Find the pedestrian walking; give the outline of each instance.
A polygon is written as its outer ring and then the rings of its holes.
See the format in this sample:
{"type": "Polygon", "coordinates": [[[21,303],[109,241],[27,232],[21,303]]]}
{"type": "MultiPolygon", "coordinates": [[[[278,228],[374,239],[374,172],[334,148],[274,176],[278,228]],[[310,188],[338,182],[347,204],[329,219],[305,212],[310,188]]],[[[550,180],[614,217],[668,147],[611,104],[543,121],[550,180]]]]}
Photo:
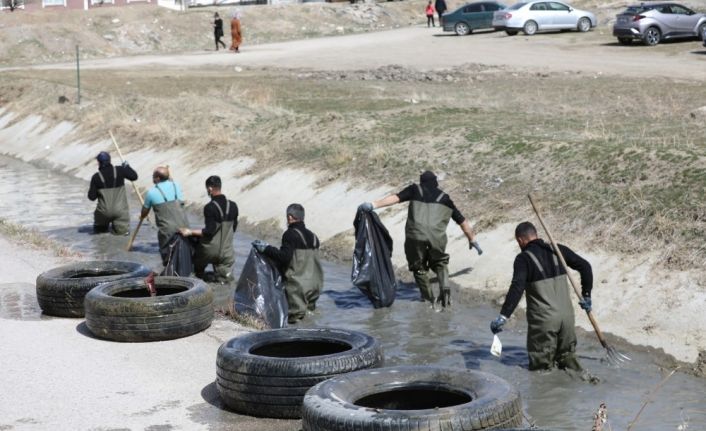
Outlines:
{"type": "Polygon", "coordinates": [[[405,240],[404,247],[409,269],[413,274],[423,300],[430,301],[433,309],[438,310],[436,306],[437,299],[444,308],[451,306],[450,289],[448,282],[448,268],[449,256],[446,252],[447,240],[446,230],[451,218],[457,223],[469,242],[469,248],[475,248],[480,256],[482,252],[469,222],[456,207],[449,195],[439,189],[436,175],[429,170],[420,175],[420,183],[410,185],[398,193],[373,202],[365,202],[359,206],[359,210],[370,211],[403,202],[409,202],[407,222],[405,228],[405,240]],[[431,287],[428,272],[430,268],[437,276],[439,287],[439,295],[435,296],[431,287]]]}
{"type": "Polygon", "coordinates": [[[434,14],[435,10],[431,0],[429,0],[428,4],[426,7],[427,26],[430,27],[435,27],[434,16],[434,14]]]}
{"type": "Polygon", "coordinates": [[[225,50],[226,46],[225,43],[220,39],[224,36],[223,25],[223,21],[220,17],[217,11],[214,15],[214,36],[215,40],[216,50],[217,52],[219,49],[219,43],[225,50]]]}
{"type": "Polygon", "coordinates": [[[438,19],[440,26],[443,26],[443,15],[448,8],[445,0],[435,0],[435,9],[438,15],[438,19]]]}
{"type": "Polygon", "coordinates": [[[239,10],[235,10],[232,14],[231,25],[231,34],[232,40],[230,50],[239,53],[239,47],[242,42],[241,12],[239,10]]]}
{"type": "MultiPolygon", "coordinates": [[[[538,238],[536,229],[531,222],[523,222],[516,227],[515,237],[521,251],[514,260],[512,281],[499,316],[491,322],[490,329],[495,334],[502,331],[502,328],[515,309],[525,291],[527,304],[526,317],[528,323],[527,344],[530,370],[547,370],[555,367],[582,372],[583,370],[575,354],[576,340],[574,314],[569,291],[569,285],[566,273],[559,263],[551,246],[538,238]]],[[[592,306],[591,295],[593,277],[591,264],[564,245],[558,244],[559,248],[566,260],[567,265],[580,273],[583,299],[578,303],[583,310],[590,311],[592,306]]]]}

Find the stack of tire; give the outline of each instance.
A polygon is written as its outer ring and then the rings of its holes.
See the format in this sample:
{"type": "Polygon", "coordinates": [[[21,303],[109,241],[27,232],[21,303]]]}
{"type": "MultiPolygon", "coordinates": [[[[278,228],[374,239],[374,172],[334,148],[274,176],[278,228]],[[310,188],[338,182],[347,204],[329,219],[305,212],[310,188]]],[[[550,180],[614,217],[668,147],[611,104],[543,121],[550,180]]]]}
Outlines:
{"type": "Polygon", "coordinates": [[[380,367],[384,361],[381,345],[373,338],[360,332],[328,328],[286,328],[249,334],[231,339],[219,348],[217,356],[217,389],[225,405],[236,412],[259,417],[290,418],[301,418],[303,397],[311,387],[325,380],[355,371],[380,367]]]}
{"type": "Polygon", "coordinates": [[[110,282],[131,278],[147,276],[151,271],[139,263],[118,261],[85,261],[55,268],[38,275],[36,282],[36,290],[38,303],[43,312],[48,315],[63,317],[84,317],[84,298],[89,291],[97,286],[110,282]]]}

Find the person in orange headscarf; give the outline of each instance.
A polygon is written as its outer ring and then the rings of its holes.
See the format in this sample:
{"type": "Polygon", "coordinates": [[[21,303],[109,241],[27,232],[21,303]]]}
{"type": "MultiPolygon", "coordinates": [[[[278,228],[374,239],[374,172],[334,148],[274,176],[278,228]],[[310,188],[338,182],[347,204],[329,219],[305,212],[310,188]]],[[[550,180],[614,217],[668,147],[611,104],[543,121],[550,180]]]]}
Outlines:
{"type": "Polygon", "coordinates": [[[237,10],[232,13],[231,26],[231,31],[232,41],[231,45],[230,50],[235,51],[237,54],[239,51],[239,47],[242,41],[242,37],[241,22],[240,23],[241,16],[241,12],[237,10]]]}

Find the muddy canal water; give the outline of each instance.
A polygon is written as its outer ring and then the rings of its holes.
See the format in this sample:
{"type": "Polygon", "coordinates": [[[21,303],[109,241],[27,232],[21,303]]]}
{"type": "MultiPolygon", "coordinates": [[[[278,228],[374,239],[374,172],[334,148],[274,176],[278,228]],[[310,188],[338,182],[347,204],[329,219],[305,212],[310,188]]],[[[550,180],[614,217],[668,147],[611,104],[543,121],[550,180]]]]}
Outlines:
{"type": "MultiPolygon", "coordinates": [[[[560,430],[587,430],[591,428],[593,413],[602,401],[607,403],[612,430],[624,430],[639,410],[646,395],[667,373],[645,349],[623,345],[619,348],[633,358],[632,362],[620,369],[603,362],[603,351],[592,334],[579,334],[578,352],[585,367],[603,380],[600,384],[593,385],[574,380],[562,372],[529,373],[525,349],[526,324],[519,319],[507,330],[500,334],[504,347],[502,358],[497,359],[488,354],[492,337],[488,327],[489,321],[497,315],[498,307],[456,300],[451,311],[436,313],[419,300],[418,290],[412,285],[402,285],[392,308],[376,310],[350,283],[350,266],[325,262],[325,286],[316,313],[302,322],[303,326],[329,326],[360,330],[376,336],[383,344],[388,365],[413,364],[437,365],[486,371],[504,377],[521,391],[527,417],[540,426],[560,430]]],[[[0,217],[38,230],[91,258],[122,259],[139,262],[160,270],[155,228],[152,224],[140,230],[133,252],[124,252],[127,238],[91,234],[93,205],[86,197],[88,182],[0,155],[0,217]]],[[[706,430],[706,380],[678,373],[671,378],[641,415],[635,430],[706,430]]],[[[236,235],[237,276],[249,250],[251,237],[239,231],[236,235]]],[[[233,287],[218,287],[217,298],[223,305],[232,295],[233,287]]],[[[21,318],[30,318],[36,307],[32,304],[19,304],[21,318]]],[[[33,292],[19,292],[20,303],[33,300],[33,292]]],[[[201,215],[190,213],[193,227],[202,225],[201,215]]],[[[139,203],[131,201],[134,228],[139,203]]],[[[247,215],[253,208],[241,208],[241,214],[247,215]]],[[[0,307],[0,315],[10,310],[0,307]]],[[[298,424],[292,421],[292,429],[298,429],[298,424]]],[[[402,237],[397,239],[396,247],[401,245],[402,237]]],[[[237,202],[239,197],[228,195],[237,202]]]]}

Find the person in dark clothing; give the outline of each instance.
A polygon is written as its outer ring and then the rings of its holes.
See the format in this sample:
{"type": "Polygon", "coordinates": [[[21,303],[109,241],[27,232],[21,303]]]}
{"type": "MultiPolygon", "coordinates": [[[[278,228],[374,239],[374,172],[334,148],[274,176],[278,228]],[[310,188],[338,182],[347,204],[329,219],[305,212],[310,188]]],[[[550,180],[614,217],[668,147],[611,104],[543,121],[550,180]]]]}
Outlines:
{"type": "Polygon", "coordinates": [[[179,231],[182,236],[187,237],[192,236],[200,239],[195,248],[193,257],[195,277],[204,279],[207,265],[212,264],[214,271],[215,281],[225,283],[233,280],[232,269],[235,262],[233,244],[233,237],[237,228],[238,210],[236,203],[227,199],[225,195],[221,193],[222,182],[219,176],[209,176],[205,182],[207,193],[212,200],[203,208],[205,227],[201,229],[180,228],[179,231]]]}
{"type": "MultiPolygon", "coordinates": [[[[512,281],[499,316],[490,323],[491,331],[495,334],[501,331],[503,326],[516,308],[522,296],[526,291],[527,299],[527,310],[526,314],[528,323],[527,346],[530,370],[543,370],[555,368],[583,371],[575,353],[576,342],[574,314],[572,306],[566,272],[560,265],[551,245],[538,238],[536,228],[529,222],[523,222],[518,225],[515,231],[516,240],[522,252],[515,257],[512,281]]],[[[591,310],[591,293],[593,281],[591,264],[564,245],[558,244],[568,266],[580,273],[583,299],[579,303],[580,307],[587,311],[591,310]]]]}
{"type": "Polygon", "coordinates": [[[94,215],[94,224],[93,229],[95,233],[104,233],[109,231],[116,235],[127,235],[129,231],[129,208],[124,183],[125,179],[132,181],[138,180],[138,174],[131,168],[127,162],[123,162],[121,166],[115,166],[111,164],[110,154],[106,152],[100,152],[96,158],[98,165],[98,172],[92,176],[88,192],[88,199],[92,201],[98,201],[94,215]]]}
{"type": "Polygon", "coordinates": [[[217,52],[219,49],[219,43],[225,50],[226,46],[225,43],[220,39],[224,36],[223,25],[223,21],[220,17],[217,11],[214,15],[214,36],[215,40],[216,50],[217,52]]]}
{"type": "Polygon", "coordinates": [[[436,12],[437,10],[438,18],[441,27],[443,27],[443,15],[448,8],[447,7],[445,0],[435,0],[435,5],[434,5],[436,12]]]}
{"type": "Polygon", "coordinates": [[[287,206],[286,215],[288,227],[282,237],[281,247],[279,249],[259,240],[253,241],[253,247],[259,252],[270,258],[276,263],[284,277],[286,294],[289,308],[288,323],[295,323],[305,317],[306,313],[314,311],[323,285],[323,273],[318,254],[320,243],[318,237],[305,227],[304,220],[305,212],[303,206],[295,203],[287,206]]]}
{"type": "Polygon", "coordinates": [[[405,230],[405,242],[404,247],[409,269],[413,274],[423,300],[431,301],[431,305],[435,310],[437,300],[445,308],[451,305],[450,288],[448,284],[448,268],[449,256],[446,252],[447,239],[446,230],[451,218],[458,224],[469,242],[469,248],[475,248],[480,256],[482,252],[469,222],[458,210],[448,194],[439,189],[436,175],[429,170],[420,175],[420,183],[410,185],[398,193],[377,201],[364,203],[359,206],[359,210],[370,211],[403,202],[410,202],[405,230]],[[428,270],[430,269],[436,273],[439,285],[439,296],[435,297],[429,283],[428,270]]]}

